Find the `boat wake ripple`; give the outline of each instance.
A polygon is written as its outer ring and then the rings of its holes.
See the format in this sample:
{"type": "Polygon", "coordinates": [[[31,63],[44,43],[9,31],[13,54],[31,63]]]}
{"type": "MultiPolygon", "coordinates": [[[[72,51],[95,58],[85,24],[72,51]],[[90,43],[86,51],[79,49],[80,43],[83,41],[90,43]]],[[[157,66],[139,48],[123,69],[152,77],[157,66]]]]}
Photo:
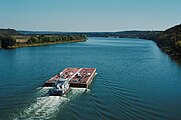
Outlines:
{"type": "Polygon", "coordinates": [[[46,120],[50,119],[55,118],[58,112],[61,112],[62,109],[66,103],[82,94],[86,92],[90,92],[90,90],[88,88],[87,90],[84,88],[71,88],[67,95],[63,96],[45,96],[47,93],[51,88],[52,87],[45,87],[41,88],[38,88],[36,95],[40,97],[37,97],[35,101],[36,102],[34,102],[27,108],[26,108],[19,113],[18,117],[14,118],[14,120],[24,119],[28,120],[41,119],[46,120]]]}
{"type": "Polygon", "coordinates": [[[66,95],[67,98],[72,99],[76,98],[81,95],[85,93],[90,93],[91,92],[90,89],[82,88],[71,88],[70,92],[66,95]]]}

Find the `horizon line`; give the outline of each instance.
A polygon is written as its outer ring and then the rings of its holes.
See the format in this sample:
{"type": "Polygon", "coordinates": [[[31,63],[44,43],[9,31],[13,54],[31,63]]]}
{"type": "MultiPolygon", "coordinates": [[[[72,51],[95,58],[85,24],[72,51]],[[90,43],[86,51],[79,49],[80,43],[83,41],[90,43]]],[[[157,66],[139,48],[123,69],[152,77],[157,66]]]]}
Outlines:
{"type": "MultiPolygon", "coordinates": [[[[129,29],[121,30],[107,31],[67,31],[53,30],[35,30],[21,29],[14,29],[17,31],[21,31],[36,32],[55,32],[70,33],[77,33],[84,32],[82,33],[95,32],[101,32],[99,33],[104,32],[118,32],[133,31],[163,31],[166,29],[158,29],[152,30],[154,29],[150,30],[152,29],[129,29]]],[[[12,28],[8,28],[6,29],[10,29],[12,28]]]]}

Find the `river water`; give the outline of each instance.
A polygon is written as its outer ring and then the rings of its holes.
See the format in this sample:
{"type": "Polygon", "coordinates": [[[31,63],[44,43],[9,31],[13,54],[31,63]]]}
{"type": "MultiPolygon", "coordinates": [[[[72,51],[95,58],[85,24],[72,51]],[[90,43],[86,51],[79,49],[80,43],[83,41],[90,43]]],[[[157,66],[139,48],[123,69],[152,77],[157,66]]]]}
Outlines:
{"type": "Polygon", "coordinates": [[[0,50],[0,120],[35,120],[33,119],[42,120],[134,120],[138,119],[149,120],[181,120],[181,66],[160,50],[153,41],[139,39],[117,38],[89,38],[87,42],[61,44],[57,45],[51,45],[36,47],[28,47],[11,50],[0,50]],[[48,96],[47,91],[52,88],[41,87],[45,81],[66,67],[93,67],[97,68],[97,75],[88,89],[78,88],[73,88],[68,92],[66,96],[61,97],[57,96],[48,96]]]}

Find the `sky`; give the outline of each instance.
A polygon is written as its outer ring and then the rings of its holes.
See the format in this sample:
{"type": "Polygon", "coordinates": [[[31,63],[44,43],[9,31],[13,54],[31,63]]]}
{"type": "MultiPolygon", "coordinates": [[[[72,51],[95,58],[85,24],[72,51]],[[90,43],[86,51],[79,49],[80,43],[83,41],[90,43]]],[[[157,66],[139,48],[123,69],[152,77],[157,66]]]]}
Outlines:
{"type": "Polygon", "coordinates": [[[181,0],[0,0],[0,28],[12,28],[18,30],[53,31],[76,32],[81,32],[79,31],[88,32],[113,31],[136,30],[164,30],[177,24],[181,24],[181,0]]]}

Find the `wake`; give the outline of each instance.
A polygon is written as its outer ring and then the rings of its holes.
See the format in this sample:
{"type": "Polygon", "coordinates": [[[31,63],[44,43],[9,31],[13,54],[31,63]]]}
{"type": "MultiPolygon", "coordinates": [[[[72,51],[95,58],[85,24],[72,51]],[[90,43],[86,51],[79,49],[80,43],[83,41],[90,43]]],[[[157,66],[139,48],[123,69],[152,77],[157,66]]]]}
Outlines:
{"type": "Polygon", "coordinates": [[[42,88],[38,88],[37,93],[36,91],[37,96],[41,96],[42,97],[37,97],[34,103],[33,103],[27,108],[26,108],[19,113],[18,117],[14,118],[14,120],[24,119],[29,120],[40,119],[47,120],[56,117],[57,113],[61,112],[61,111],[66,103],[67,103],[71,100],[74,99],[79,96],[86,92],[90,92],[90,90],[85,88],[71,88],[67,95],[61,96],[48,96],[47,93],[52,88],[48,87],[44,87],[42,88]]]}

